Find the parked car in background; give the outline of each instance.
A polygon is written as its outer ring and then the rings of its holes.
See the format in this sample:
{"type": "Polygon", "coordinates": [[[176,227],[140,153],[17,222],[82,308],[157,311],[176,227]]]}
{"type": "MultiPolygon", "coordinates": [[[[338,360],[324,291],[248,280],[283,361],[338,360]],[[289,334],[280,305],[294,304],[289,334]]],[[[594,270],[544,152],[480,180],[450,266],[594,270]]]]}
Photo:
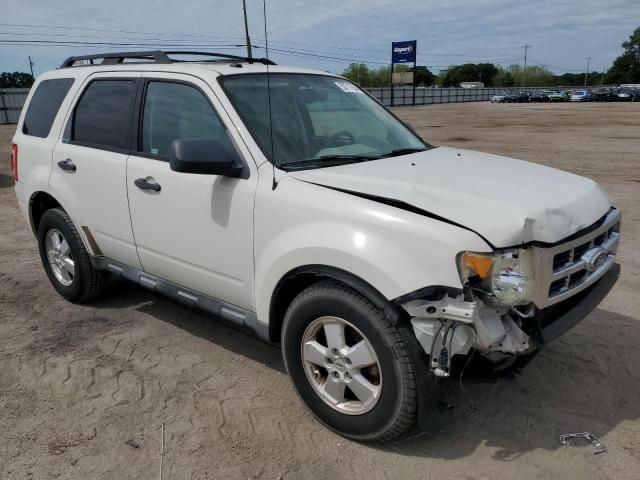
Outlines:
{"type": "Polygon", "coordinates": [[[532,93],[529,97],[529,101],[532,102],[547,102],[549,101],[549,97],[547,93],[543,91],[537,91],[532,93]]]}
{"type": "Polygon", "coordinates": [[[549,90],[551,91],[547,91],[547,94],[550,102],[565,102],[569,100],[569,98],[566,92],[558,90],[549,90]]]}
{"type": "Polygon", "coordinates": [[[640,88],[635,88],[631,90],[633,90],[634,94],[632,101],[635,102],[640,102],[640,88]]]}
{"type": "Polygon", "coordinates": [[[506,101],[509,103],[521,103],[528,102],[529,100],[529,95],[527,92],[521,91],[519,92],[513,92],[508,95],[507,96],[506,101]]]}
{"type": "Polygon", "coordinates": [[[570,95],[569,100],[572,102],[588,102],[592,100],[592,98],[591,93],[587,90],[576,90],[570,95]]]}
{"type": "Polygon", "coordinates": [[[616,93],[616,97],[617,101],[632,101],[634,97],[634,91],[628,88],[620,88],[616,93]]]}
{"type": "Polygon", "coordinates": [[[504,92],[502,92],[498,94],[494,94],[491,98],[491,103],[503,103],[507,101],[507,94],[504,92]]]}
{"type": "Polygon", "coordinates": [[[596,102],[602,102],[615,101],[616,97],[615,92],[610,88],[601,88],[592,92],[592,100],[596,102]]]}

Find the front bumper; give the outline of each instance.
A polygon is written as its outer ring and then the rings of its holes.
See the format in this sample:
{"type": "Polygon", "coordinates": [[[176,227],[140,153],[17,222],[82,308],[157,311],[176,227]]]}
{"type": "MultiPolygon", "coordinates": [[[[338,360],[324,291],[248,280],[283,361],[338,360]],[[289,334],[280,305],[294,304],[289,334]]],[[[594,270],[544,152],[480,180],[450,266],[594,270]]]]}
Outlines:
{"type": "Polygon", "coordinates": [[[621,270],[619,264],[615,263],[598,281],[587,289],[560,303],[539,311],[532,319],[523,326],[542,344],[548,343],[575,326],[594,310],[608,294],[618,280],[621,270]]]}
{"type": "Polygon", "coordinates": [[[511,363],[517,356],[528,354],[566,332],[592,312],[611,290],[617,281],[620,271],[620,265],[615,263],[601,277],[588,287],[565,300],[542,309],[536,309],[532,316],[522,317],[509,308],[494,308],[477,299],[465,300],[463,295],[453,297],[448,294],[437,300],[419,299],[411,300],[401,305],[409,315],[415,336],[430,360],[431,371],[440,376],[448,376],[451,358],[455,355],[467,355],[473,348],[498,365],[511,363]],[[444,361],[442,353],[446,348],[447,353],[444,361]]]}

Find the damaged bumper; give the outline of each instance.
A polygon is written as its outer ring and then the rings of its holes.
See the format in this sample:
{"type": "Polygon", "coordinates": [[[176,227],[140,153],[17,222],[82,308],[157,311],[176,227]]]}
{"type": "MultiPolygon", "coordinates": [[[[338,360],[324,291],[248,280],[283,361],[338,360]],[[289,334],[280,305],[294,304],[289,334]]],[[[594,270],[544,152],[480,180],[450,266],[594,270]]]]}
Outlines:
{"type": "Polygon", "coordinates": [[[445,377],[449,375],[451,359],[454,355],[467,355],[473,348],[496,364],[510,364],[517,356],[529,353],[556,338],[577,324],[597,307],[617,282],[621,267],[615,263],[599,280],[588,288],[564,301],[544,309],[537,309],[525,315],[511,308],[496,308],[477,299],[465,300],[463,294],[452,298],[448,293],[438,300],[417,299],[401,304],[411,317],[411,323],[417,339],[430,359],[430,368],[435,375],[445,377]]]}

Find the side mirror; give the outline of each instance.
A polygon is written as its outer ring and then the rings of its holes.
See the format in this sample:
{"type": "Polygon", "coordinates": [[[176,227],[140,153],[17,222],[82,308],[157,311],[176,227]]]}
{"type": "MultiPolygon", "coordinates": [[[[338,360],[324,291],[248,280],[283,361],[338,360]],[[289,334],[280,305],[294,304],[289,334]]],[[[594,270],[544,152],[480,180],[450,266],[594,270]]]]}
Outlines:
{"type": "Polygon", "coordinates": [[[212,139],[194,138],[190,139],[179,139],[172,142],[170,148],[169,161],[171,170],[184,173],[207,174],[219,175],[231,177],[241,177],[244,169],[241,159],[230,141],[222,142],[212,139]]]}

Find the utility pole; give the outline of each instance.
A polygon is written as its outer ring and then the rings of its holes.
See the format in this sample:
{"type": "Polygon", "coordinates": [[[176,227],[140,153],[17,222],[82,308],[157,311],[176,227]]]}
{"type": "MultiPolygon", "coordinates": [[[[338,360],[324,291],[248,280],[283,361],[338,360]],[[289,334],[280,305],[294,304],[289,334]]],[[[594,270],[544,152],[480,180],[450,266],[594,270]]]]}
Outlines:
{"type": "Polygon", "coordinates": [[[533,46],[525,44],[524,46],[521,46],[521,48],[524,48],[524,63],[522,77],[522,87],[524,87],[525,81],[525,75],[527,60],[527,54],[528,48],[530,48],[533,46]]]}
{"type": "Polygon", "coordinates": [[[587,64],[586,68],[584,84],[585,88],[587,86],[587,82],[589,70],[590,60],[591,62],[592,57],[585,57],[585,60],[587,60],[587,64]]]}
{"type": "Polygon", "coordinates": [[[35,79],[34,74],[33,67],[34,63],[31,58],[31,56],[28,56],[30,68],[32,78],[35,79]]]}
{"type": "Polygon", "coordinates": [[[250,61],[251,64],[252,62],[252,51],[249,33],[247,15],[246,4],[246,0],[243,0],[243,4],[244,20],[245,30],[247,49],[247,54],[250,61]]]}
{"type": "Polygon", "coordinates": [[[601,75],[601,87],[603,84],[605,72],[605,69],[603,68],[601,75]]]}

